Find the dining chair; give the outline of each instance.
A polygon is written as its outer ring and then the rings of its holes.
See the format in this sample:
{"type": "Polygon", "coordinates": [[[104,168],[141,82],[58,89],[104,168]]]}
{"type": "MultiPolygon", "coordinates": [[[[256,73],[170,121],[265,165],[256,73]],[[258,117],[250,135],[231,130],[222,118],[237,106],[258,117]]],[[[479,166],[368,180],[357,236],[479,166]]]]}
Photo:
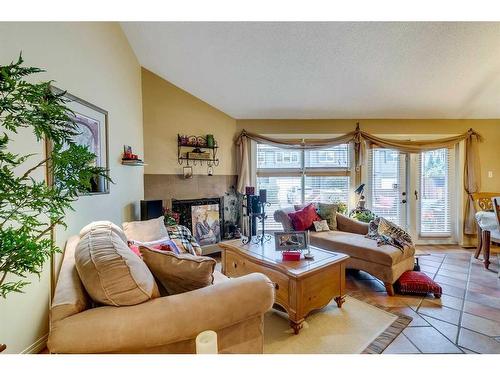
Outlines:
{"type": "Polygon", "coordinates": [[[491,241],[500,243],[500,196],[491,198],[491,207],[494,212],[481,211],[476,214],[476,219],[478,231],[478,243],[474,257],[478,258],[482,250],[483,253],[484,263],[485,268],[488,269],[490,264],[490,253],[491,241]]]}

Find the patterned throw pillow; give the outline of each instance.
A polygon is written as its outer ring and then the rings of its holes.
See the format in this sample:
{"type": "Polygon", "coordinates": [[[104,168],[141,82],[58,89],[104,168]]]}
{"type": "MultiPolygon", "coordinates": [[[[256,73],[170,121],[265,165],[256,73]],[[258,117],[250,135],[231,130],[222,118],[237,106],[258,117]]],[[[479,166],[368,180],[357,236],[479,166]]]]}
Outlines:
{"type": "Polygon", "coordinates": [[[166,227],[170,238],[177,246],[180,251],[184,253],[188,253],[194,255],[202,255],[202,250],[200,246],[196,240],[187,227],[180,225],[166,227]]]}
{"type": "Polygon", "coordinates": [[[337,230],[337,221],[336,217],[338,210],[338,205],[334,204],[318,203],[318,213],[321,218],[327,221],[330,230],[337,230]]]}
{"type": "Polygon", "coordinates": [[[315,221],[313,222],[315,229],[316,232],[329,231],[330,231],[330,229],[326,220],[322,220],[320,221],[315,221]]]}

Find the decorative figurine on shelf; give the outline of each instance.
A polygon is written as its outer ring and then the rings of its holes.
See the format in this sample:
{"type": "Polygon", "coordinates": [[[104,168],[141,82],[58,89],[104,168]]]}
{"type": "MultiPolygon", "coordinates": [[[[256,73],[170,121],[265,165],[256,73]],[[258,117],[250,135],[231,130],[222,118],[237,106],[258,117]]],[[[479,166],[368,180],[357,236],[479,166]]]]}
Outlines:
{"type": "Polygon", "coordinates": [[[211,134],[207,134],[206,137],[206,143],[207,147],[212,148],[210,147],[214,147],[215,143],[214,142],[214,136],[211,134]]]}
{"type": "MultiPolygon", "coordinates": [[[[242,243],[245,244],[251,242],[255,244],[259,243],[262,244],[270,240],[272,236],[265,233],[265,221],[267,218],[265,211],[265,206],[269,207],[271,204],[267,200],[267,191],[264,189],[259,189],[259,196],[253,195],[246,195],[247,205],[246,203],[247,215],[249,218],[249,236],[242,238],[242,243]],[[257,235],[257,219],[260,220],[261,228],[261,233],[257,235]]],[[[254,187],[246,187],[246,192],[254,191],[254,187]]]]}

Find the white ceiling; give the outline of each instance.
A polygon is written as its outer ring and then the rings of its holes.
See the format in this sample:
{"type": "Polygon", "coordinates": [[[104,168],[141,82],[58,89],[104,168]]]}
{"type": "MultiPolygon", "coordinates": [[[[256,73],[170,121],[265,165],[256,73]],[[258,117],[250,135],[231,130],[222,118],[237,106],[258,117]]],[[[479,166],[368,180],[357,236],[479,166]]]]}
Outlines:
{"type": "Polygon", "coordinates": [[[323,118],[500,118],[500,23],[439,23],[327,22],[321,23],[281,22],[272,23],[254,22],[205,23],[177,22],[136,22],[121,24],[141,64],[146,68],[231,116],[238,119],[323,118]]]}

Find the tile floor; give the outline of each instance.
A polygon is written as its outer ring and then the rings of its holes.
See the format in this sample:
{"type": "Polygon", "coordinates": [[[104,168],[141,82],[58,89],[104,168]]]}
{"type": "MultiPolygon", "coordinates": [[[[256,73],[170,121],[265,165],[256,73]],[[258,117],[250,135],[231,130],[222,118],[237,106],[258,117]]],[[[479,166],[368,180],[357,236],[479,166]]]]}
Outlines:
{"type": "Polygon", "coordinates": [[[441,246],[426,246],[418,249],[432,254],[420,259],[421,270],[438,282],[443,287],[443,295],[439,300],[430,295],[423,297],[419,296],[397,295],[393,297],[388,296],[381,282],[365,272],[348,273],[346,283],[349,290],[359,292],[375,303],[388,307],[392,311],[399,312],[413,317],[413,321],[386,349],[384,353],[391,354],[402,353],[406,354],[433,353],[500,353],[500,280],[498,276],[498,253],[492,254],[490,270],[485,269],[481,259],[474,259],[472,250],[466,250],[459,247],[441,246]]]}

